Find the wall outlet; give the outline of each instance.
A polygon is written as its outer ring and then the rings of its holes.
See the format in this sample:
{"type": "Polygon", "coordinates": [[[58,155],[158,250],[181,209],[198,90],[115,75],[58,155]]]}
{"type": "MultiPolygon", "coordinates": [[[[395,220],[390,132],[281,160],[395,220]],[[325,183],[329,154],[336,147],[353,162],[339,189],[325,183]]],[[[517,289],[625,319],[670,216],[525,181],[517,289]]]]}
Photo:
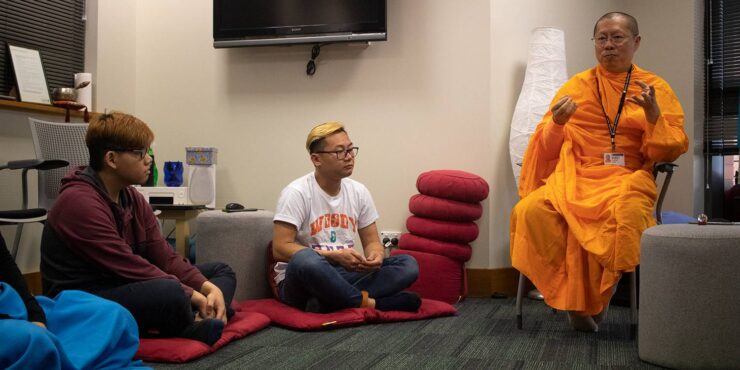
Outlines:
{"type": "Polygon", "coordinates": [[[380,236],[381,242],[385,248],[391,248],[398,247],[398,242],[402,233],[399,231],[381,231],[380,236]]]}

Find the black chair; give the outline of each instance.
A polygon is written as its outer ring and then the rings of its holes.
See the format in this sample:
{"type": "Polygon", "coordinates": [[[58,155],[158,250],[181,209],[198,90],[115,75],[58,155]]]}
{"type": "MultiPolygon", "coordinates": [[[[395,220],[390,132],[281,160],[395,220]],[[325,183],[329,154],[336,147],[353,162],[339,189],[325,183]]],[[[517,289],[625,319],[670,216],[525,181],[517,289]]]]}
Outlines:
{"type": "Polygon", "coordinates": [[[66,161],[62,160],[43,160],[32,159],[28,160],[21,160],[11,161],[4,164],[0,164],[0,170],[22,170],[22,209],[0,211],[0,225],[17,225],[17,229],[11,251],[12,259],[16,258],[24,224],[34,222],[42,222],[46,220],[47,210],[43,208],[28,208],[28,182],[27,175],[29,170],[44,171],[64,167],[70,164],[66,161]]]}
{"type": "MultiPolygon", "coordinates": [[[[652,173],[657,182],[659,173],[665,173],[665,179],[659,193],[656,203],[656,220],[657,224],[662,224],[662,205],[675,168],[679,166],[674,163],[661,162],[654,165],[652,173]]],[[[635,271],[623,274],[629,278],[630,294],[630,307],[631,313],[630,334],[630,338],[634,338],[636,334],[637,322],[637,276],[635,271]]],[[[516,304],[516,324],[518,329],[522,329],[523,324],[522,313],[522,302],[525,292],[528,279],[520,271],[519,275],[516,304]]],[[[557,311],[553,309],[554,314],[557,311]]]]}

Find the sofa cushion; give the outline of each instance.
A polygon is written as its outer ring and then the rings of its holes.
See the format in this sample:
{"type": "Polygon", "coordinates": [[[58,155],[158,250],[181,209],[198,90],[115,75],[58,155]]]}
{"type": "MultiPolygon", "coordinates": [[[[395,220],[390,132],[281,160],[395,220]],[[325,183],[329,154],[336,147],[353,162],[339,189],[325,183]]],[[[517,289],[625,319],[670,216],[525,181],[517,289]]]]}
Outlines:
{"type": "Polygon", "coordinates": [[[235,273],[238,282],[234,296],[234,300],[269,298],[272,294],[265,278],[265,249],[271,240],[274,225],[272,212],[263,210],[252,212],[243,212],[227,213],[220,210],[200,212],[196,218],[197,240],[196,259],[198,263],[217,262],[223,262],[228,263],[235,273]]]}
{"type": "Polygon", "coordinates": [[[410,198],[409,205],[409,211],[413,214],[417,216],[440,220],[455,221],[474,221],[478,219],[482,216],[483,209],[481,203],[469,203],[420,194],[416,194],[410,198]]]}
{"type": "Polygon", "coordinates": [[[443,198],[472,203],[481,201],[487,198],[489,190],[488,183],[479,176],[464,171],[456,170],[435,170],[422,173],[418,176],[416,185],[419,192],[423,194],[443,198]]]}
{"type": "Polygon", "coordinates": [[[272,241],[270,241],[266,250],[266,275],[267,281],[271,291],[273,298],[279,299],[279,293],[277,285],[275,282],[275,278],[277,275],[274,268],[277,262],[274,258],[273,250],[272,245],[272,241]]]}
{"type": "Polygon", "coordinates": [[[406,226],[408,231],[415,235],[437,240],[458,243],[469,243],[475,240],[478,236],[479,230],[477,225],[472,222],[457,222],[437,220],[415,216],[411,216],[407,219],[406,226]]]}

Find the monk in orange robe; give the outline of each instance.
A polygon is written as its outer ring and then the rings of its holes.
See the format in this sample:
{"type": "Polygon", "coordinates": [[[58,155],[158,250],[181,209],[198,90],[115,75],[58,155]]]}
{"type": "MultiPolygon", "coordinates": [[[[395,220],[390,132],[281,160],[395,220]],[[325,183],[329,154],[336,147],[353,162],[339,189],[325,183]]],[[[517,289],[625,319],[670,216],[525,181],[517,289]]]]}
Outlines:
{"type": "Polygon", "coordinates": [[[688,149],[688,140],[683,128],[684,116],[680,103],[668,83],[658,76],[633,64],[632,59],[640,44],[637,21],[626,13],[608,13],[598,20],[594,29],[595,52],[598,63],[596,67],[577,74],[562,86],[532,137],[524,158],[519,187],[520,200],[512,212],[510,222],[511,257],[513,266],[530,279],[551,307],[568,312],[571,323],[578,330],[597,331],[622,272],[633,271],[639,263],[639,248],[641,232],[655,224],[653,209],[657,193],[652,171],[654,163],[675,160],[688,149]]]}

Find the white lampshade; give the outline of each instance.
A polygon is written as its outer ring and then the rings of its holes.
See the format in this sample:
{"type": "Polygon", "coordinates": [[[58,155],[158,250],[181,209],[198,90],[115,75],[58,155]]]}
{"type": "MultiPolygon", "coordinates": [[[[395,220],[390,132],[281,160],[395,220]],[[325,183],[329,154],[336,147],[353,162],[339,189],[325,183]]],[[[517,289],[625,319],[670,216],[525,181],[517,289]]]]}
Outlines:
{"type": "Polygon", "coordinates": [[[533,30],[530,38],[528,60],[522,89],[513,114],[510,132],[510,152],[512,167],[517,185],[518,185],[521,165],[530,137],[548,109],[551,101],[558,90],[567,81],[564,34],[562,30],[555,28],[541,27],[533,30]]]}

